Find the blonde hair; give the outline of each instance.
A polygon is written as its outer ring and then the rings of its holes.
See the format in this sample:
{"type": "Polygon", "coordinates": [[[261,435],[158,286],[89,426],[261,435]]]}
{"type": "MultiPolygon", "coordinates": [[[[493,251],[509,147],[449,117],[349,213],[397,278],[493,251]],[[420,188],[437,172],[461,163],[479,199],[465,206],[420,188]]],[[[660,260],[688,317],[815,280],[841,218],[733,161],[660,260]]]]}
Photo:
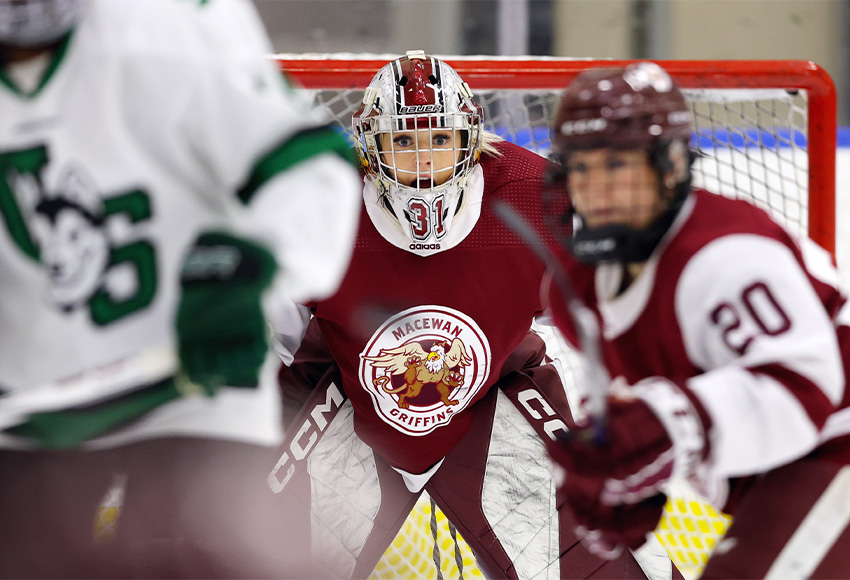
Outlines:
{"type": "Polygon", "coordinates": [[[493,144],[504,141],[504,139],[494,133],[487,131],[482,131],[481,153],[487,155],[494,157],[502,157],[503,153],[497,149],[493,144]]]}

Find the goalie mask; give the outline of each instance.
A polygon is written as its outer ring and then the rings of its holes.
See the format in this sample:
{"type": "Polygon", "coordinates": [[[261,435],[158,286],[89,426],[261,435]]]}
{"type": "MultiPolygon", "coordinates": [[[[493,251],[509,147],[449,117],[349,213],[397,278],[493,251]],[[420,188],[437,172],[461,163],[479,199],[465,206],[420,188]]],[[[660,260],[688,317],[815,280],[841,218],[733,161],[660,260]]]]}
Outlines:
{"type": "Polygon", "coordinates": [[[555,160],[560,163],[552,167],[544,201],[548,218],[554,220],[554,229],[568,249],[581,261],[595,263],[610,261],[639,262],[647,260],[671,226],[690,188],[692,154],[688,148],[692,123],[690,108],[671,77],[655,63],[641,62],[622,68],[590,69],[578,75],[563,93],[553,126],[552,140],[555,160]],[[615,199],[631,189],[636,200],[631,211],[613,201],[609,207],[600,207],[599,196],[615,199]],[[590,180],[591,171],[603,171],[610,180],[601,185],[598,179],[581,191],[569,191],[572,183],[575,188],[579,178],[590,180]],[[595,216],[580,206],[580,200],[587,206],[594,206],[595,216]],[[623,176],[631,176],[634,180],[623,183],[623,176]]]}
{"type": "Polygon", "coordinates": [[[436,58],[427,56],[421,51],[409,51],[405,56],[391,62],[380,69],[365,92],[361,106],[353,115],[352,126],[359,154],[368,179],[376,186],[382,204],[398,221],[408,237],[415,242],[433,242],[443,239],[462,205],[464,193],[479,158],[482,138],[481,109],[473,100],[470,88],[449,65],[436,58]]]}
{"type": "Polygon", "coordinates": [[[37,48],[47,46],[57,41],[67,34],[79,20],[85,8],[87,0],[0,0],[0,44],[20,48],[37,48]]]}

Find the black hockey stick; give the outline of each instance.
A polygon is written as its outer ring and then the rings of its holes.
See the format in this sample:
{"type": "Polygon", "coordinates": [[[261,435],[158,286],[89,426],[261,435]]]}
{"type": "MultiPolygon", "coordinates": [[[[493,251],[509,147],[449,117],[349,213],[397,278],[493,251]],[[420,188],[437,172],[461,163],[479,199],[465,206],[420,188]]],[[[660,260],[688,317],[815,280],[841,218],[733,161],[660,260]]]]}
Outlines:
{"type": "Polygon", "coordinates": [[[605,439],[605,427],[607,415],[607,404],[606,399],[610,384],[610,378],[602,361],[599,325],[595,315],[577,296],[569,276],[546,245],[537,231],[507,202],[497,199],[491,203],[492,210],[504,223],[528,245],[545,265],[565,302],[578,336],[582,353],[583,370],[588,394],[588,413],[590,417],[589,435],[595,443],[602,443],[605,439]]]}

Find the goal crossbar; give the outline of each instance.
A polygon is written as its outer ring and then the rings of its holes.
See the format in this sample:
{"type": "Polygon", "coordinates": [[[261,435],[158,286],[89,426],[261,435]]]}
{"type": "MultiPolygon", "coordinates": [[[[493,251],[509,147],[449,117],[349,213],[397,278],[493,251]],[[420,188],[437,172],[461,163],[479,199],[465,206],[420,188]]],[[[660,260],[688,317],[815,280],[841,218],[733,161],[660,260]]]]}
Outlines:
{"type": "MultiPolygon", "coordinates": [[[[808,151],[808,236],[835,255],[835,194],[837,111],[836,89],[828,73],[816,63],[803,60],[656,60],[658,64],[667,70],[682,89],[779,89],[792,93],[805,90],[808,101],[806,146],[808,151]]],[[[576,59],[545,57],[518,58],[445,56],[441,58],[455,69],[473,90],[563,90],[575,76],[585,69],[602,66],[622,67],[636,60],[576,59]]],[[[329,54],[325,55],[277,55],[273,57],[282,69],[305,89],[322,90],[364,89],[379,69],[394,57],[373,55],[329,54]]]]}

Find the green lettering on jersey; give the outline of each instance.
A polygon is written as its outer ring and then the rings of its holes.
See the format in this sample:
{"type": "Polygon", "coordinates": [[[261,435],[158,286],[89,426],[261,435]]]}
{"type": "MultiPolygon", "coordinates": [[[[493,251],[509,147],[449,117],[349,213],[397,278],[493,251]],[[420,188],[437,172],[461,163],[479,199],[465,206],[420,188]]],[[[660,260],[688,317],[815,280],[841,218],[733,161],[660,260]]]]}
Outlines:
{"type": "MultiPolygon", "coordinates": [[[[20,207],[21,200],[17,199],[16,191],[25,191],[29,188],[29,194],[38,195],[44,190],[41,181],[41,172],[48,162],[46,146],[38,146],[30,149],[0,153],[0,210],[10,236],[24,253],[35,260],[39,260],[39,250],[28,229],[20,207]],[[26,186],[36,185],[35,189],[26,186]]],[[[36,199],[30,199],[29,203],[35,203],[36,199]]]]}
{"type": "MultiPolygon", "coordinates": [[[[93,295],[89,302],[91,318],[97,325],[105,325],[146,307],[151,303],[156,292],[157,282],[156,254],[153,245],[146,240],[140,240],[122,246],[111,248],[108,271],[122,264],[128,264],[136,271],[137,287],[135,293],[123,300],[116,300],[102,287],[93,295]]],[[[150,201],[148,195],[139,189],[131,192],[104,200],[105,218],[114,215],[125,214],[133,224],[151,218],[150,201]]]]}
{"type": "MultiPolygon", "coordinates": [[[[23,253],[34,260],[40,262],[44,259],[28,223],[39,202],[49,198],[42,180],[42,172],[50,160],[46,147],[42,145],[28,149],[0,153],[0,213],[10,237],[23,253]]],[[[106,325],[149,306],[153,300],[157,289],[157,271],[156,252],[152,243],[144,239],[137,239],[129,243],[109,247],[109,255],[103,278],[108,280],[111,272],[118,268],[132,268],[135,274],[136,286],[128,296],[117,298],[110,292],[106,283],[94,288],[91,297],[82,306],[88,306],[91,319],[96,325],[106,325]]],[[[103,223],[115,216],[123,216],[132,224],[143,223],[152,217],[151,205],[149,195],[141,190],[132,190],[103,199],[103,223]]]]}

